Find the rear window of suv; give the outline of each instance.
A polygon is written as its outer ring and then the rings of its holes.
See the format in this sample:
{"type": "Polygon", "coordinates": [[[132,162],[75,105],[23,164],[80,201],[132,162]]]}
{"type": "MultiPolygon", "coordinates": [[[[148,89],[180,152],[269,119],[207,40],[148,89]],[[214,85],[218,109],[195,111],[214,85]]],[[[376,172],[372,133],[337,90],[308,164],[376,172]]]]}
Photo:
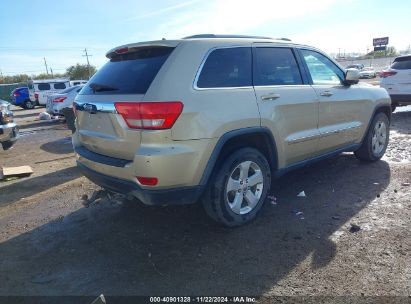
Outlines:
{"type": "Polygon", "coordinates": [[[399,70],[402,70],[411,69],[411,57],[404,57],[402,58],[396,58],[393,63],[391,67],[391,68],[399,70]]]}
{"type": "Polygon", "coordinates": [[[151,83],[166,60],[174,49],[171,47],[150,47],[139,49],[133,52],[122,54],[115,54],[89,81],[83,88],[80,93],[84,95],[93,94],[145,94],[151,83]]]}

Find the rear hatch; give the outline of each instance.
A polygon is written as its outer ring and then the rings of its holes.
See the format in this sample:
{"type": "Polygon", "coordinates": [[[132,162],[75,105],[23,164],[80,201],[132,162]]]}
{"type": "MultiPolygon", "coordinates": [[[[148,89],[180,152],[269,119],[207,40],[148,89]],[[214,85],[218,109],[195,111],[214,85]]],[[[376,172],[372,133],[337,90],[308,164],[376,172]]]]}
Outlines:
{"type": "Polygon", "coordinates": [[[383,72],[382,77],[386,78],[384,81],[386,86],[388,86],[388,91],[393,94],[411,94],[411,56],[405,56],[396,58],[388,71],[383,72]]]}
{"type": "Polygon", "coordinates": [[[85,148],[96,153],[112,157],[128,160],[133,160],[135,152],[140,145],[141,129],[130,128],[122,116],[116,112],[115,102],[128,103],[135,103],[142,100],[150,85],[164,63],[174,49],[176,45],[141,45],[137,45],[121,47],[108,53],[109,61],[90,79],[77,96],[74,104],[77,117],[77,127],[80,144],[85,148]]]}

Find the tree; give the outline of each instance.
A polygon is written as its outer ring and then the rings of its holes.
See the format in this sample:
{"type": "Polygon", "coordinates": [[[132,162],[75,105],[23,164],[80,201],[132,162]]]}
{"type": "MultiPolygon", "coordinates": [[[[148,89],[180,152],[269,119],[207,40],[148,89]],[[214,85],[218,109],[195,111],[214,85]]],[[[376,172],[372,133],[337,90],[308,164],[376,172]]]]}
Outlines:
{"type": "Polygon", "coordinates": [[[389,46],[391,47],[387,47],[387,55],[390,56],[397,56],[398,54],[398,53],[396,49],[394,46],[389,46]]]}
{"type": "Polygon", "coordinates": [[[42,73],[37,75],[36,75],[32,77],[32,79],[39,80],[45,79],[60,78],[64,78],[65,76],[65,74],[53,74],[53,76],[50,74],[42,73]]]}
{"type": "Polygon", "coordinates": [[[96,68],[94,66],[90,65],[90,72],[87,64],[82,64],[76,63],[78,64],[69,67],[66,71],[66,75],[71,79],[89,79],[89,75],[90,77],[96,72],[96,68]]]}
{"type": "Polygon", "coordinates": [[[24,74],[20,74],[18,75],[6,76],[0,77],[0,84],[8,84],[25,82],[30,78],[28,75],[24,74]]]}

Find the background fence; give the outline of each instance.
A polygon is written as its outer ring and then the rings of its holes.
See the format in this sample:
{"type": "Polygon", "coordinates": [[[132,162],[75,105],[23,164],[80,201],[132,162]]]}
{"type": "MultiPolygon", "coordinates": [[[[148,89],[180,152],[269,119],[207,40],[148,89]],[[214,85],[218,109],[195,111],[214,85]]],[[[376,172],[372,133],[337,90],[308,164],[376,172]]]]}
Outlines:
{"type": "Polygon", "coordinates": [[[0,99],[8,101],[10,101],[10,95],[13,90],[18,87],[22,87],[27,86],[27,83],[14,83],[12,84],[0,84],[0,99]]]}

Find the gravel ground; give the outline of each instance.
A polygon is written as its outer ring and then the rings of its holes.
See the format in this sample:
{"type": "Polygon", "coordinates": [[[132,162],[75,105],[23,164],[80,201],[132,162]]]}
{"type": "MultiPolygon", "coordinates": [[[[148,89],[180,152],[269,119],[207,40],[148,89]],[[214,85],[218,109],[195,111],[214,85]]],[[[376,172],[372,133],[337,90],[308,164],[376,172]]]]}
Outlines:
{"type": "Polygon", "coordinates": [[[70,132],[61,121],[42,122],[34,120],[42,109],[14,111],[21,128],[22,136],[11,151],[0,151],[0,166],[29,165],[35,170],[31,177],[0,183],[0,295],[144,295],[247,295],[268,297],[282,295],[311,296],[352,296],[350,303],[354,303],[367,296],[389,296],[375,299],[371,303],[391,303],[392,299],[408,301],[411,294],[411,185],[411,110],[401,107],[393,116],[390,143],[385,157],[380,161],[370,164],[360,163],[352,154],[347,153],[292,172],[273,182],[273,191],[278,203],[267,202],[258,218],[250,224],[236,229],[222,228],[209,221],[199,206],[149,207],[134,201],[117,202],[105,199],[85,209],[80,198],[85,194],[90,195],[98,188],[81,176],[75,167],[75,161],[70,142],[70,132]],[[305,190],[306,198],[297,197],[298,192],[305,190]]]}

